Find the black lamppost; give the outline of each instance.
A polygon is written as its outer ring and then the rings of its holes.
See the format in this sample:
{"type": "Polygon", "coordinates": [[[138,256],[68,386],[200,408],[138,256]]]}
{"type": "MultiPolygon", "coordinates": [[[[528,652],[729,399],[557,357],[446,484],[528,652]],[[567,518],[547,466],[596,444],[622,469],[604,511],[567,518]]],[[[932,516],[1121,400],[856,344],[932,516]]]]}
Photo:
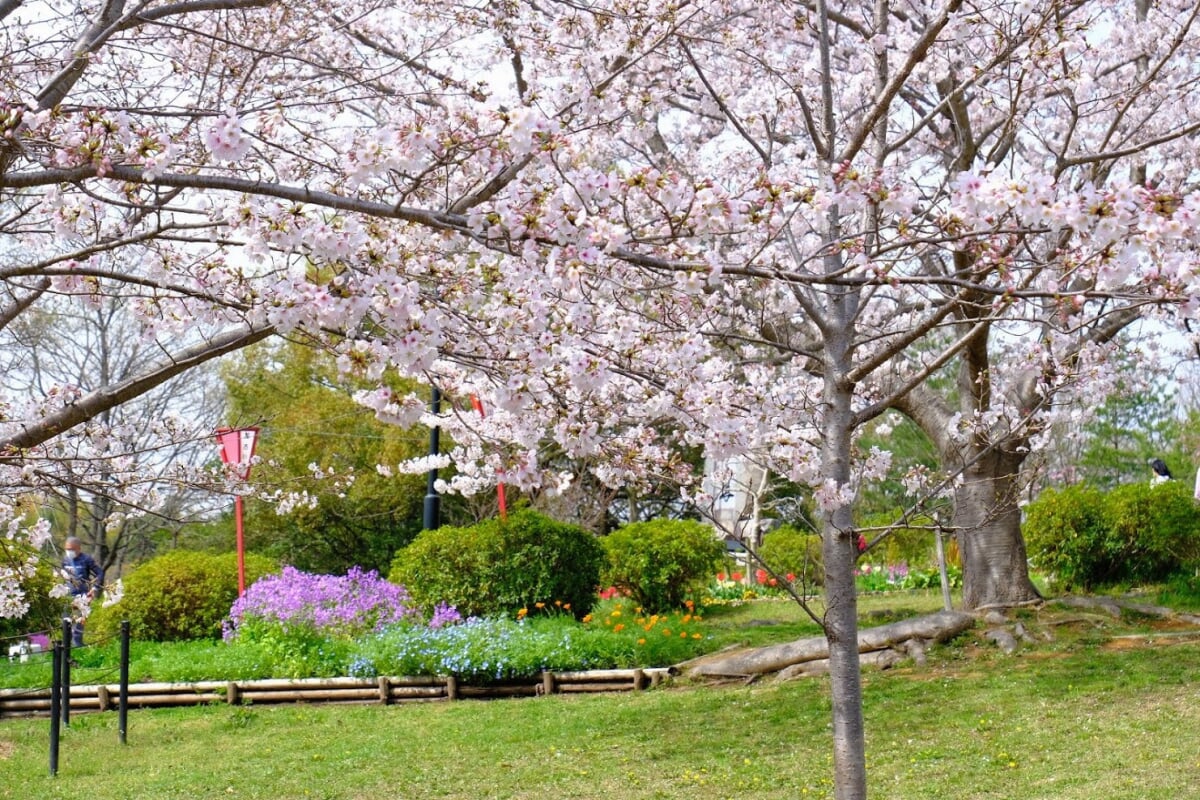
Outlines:
{"type": "MultiPolygon", "coordinates": [[[[431,467],[428,472],[427,491],[424,501],[423,528],[428,531],[440,527],[440,498],[435,486],[438,475],[437,467],[431,467]]],[[[435,459],[440,450],[439,437],[440,428],[437,424],[430,426],[429,456],[435,459]]],[[[440,413],[441,392],[435,384],[431,389],[431,413],[435,416],[440,413]]]]}

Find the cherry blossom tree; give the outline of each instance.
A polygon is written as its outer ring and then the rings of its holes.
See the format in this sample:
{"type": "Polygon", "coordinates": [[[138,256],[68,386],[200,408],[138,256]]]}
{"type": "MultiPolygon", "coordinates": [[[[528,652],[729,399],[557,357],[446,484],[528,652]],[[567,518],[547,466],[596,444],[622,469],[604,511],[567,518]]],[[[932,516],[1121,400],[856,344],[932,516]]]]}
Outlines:
{"type": "MultiPolygon", "coordinates": [[[[200,367],[128,402],[98,413],[94,423],[104,430],[120,432],[122,454],[153,488],[148,508],[120,508],[106,490],[103,466],[87,465],[81,481],[73,479],[70,470],[79,464],[63,458],[41,513],[49,515],[60,538],[77,535],[109,576],[120,575],[119,566],[154,547],[148,538],[157,530],[180,525],[212,499],[173,479],[180,464],[199,466],[213,457],[211,434],[220,418],[223,400],[215,371],[200,367]],[[161,428],[174,425],[175,436],[162,436],[161,428]],[[150,507],[157,510],[152,515],[142,513],[150,507]]],[[[8,395],[44,398],[64,386],[77,386],[82,393],[109,386],[154,367],[162,354],[157,344],[141,339],[140,326],[114,297],[81,308],[49,296],[0,331],[3,384],[8,395]]],[[[60,442],[70,448],[77,435],[88,436],[85,430],[66,432],[60,442]]]]}
{"type": "MultiPolygon", "coordinates": [[[[423,399],[387,389],[386,374],[420,375],[449,395],[481,397],[489,416],[449,413],[438,420],[454,438],[452,490],[471,494],[497,482],[548,492],[568,486],[573,476],[543,468],[542,452],[595,464],[594,476],[611,487],[671,479],[701,509],[714,501],[681,454],[701,447],[708,459],[753,458],[772,473],[811,487],[821,512],[825,581],[822,617],[831,646],[835,795],[844,800],[867,795],[853,572],[856,553],[851,507],[859,487],[890,469],[886,451],[857,451],[862,426],[894,407],[936,433],[946,478],[909,475],[914,493],[952,492],[968,571],[984,575],[974,605],[1030,598],[1015,528],[1008,485],[1027,452],[1040,446],[1059,389],[1104,376],[1103,349],[1119,327],[1141,313],[1194,317],[1196,72],[1195,7],[1186,1],[1057,0],[800,2],[795,4],[574,2],[462,4],[247,0],[107,1],[56,12],[43,2],[2,3],[5,106],[0,112],[0,272],[6,291],[0,324],[8,324],[52,292],[84,304],[99,296],[125,299],[164,358],[132,379],[86,394],[64,387],[33,406],[7,398],[0,433],[6,491],[15,499],[57,479],[63,432],[89,425],[90,449],[71,458],[119,459],[96,416],[190,367],[278,332],[330,348],[346,371],[380,383],[358,397],[383,419],[409,425],[424,415],[423,399]],[[928,379],[950,367],[961,375],[955,396],[931,397],[928,379]]],[[[45,535],[22,527],[10,502],[10,537],[45,535]]],[[[110,462],[103,473],[137,483],[110,462]]],[[[15,572],[0,595],[16,597],[15,572]]]]}

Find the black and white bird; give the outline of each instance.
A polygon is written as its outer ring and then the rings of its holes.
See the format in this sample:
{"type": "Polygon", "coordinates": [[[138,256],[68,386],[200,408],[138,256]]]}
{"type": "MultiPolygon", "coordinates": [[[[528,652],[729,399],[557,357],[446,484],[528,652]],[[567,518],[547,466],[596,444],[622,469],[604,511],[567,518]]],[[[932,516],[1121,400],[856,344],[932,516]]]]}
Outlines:
{"type": "Polygon", "coordinates": [[[1173,479],[1172,476],[1165,462],[1160,458],[1156,457],[1149,462],[1152,469],[1155,475],[1154,482],[1159,482],[1173,479]]]}

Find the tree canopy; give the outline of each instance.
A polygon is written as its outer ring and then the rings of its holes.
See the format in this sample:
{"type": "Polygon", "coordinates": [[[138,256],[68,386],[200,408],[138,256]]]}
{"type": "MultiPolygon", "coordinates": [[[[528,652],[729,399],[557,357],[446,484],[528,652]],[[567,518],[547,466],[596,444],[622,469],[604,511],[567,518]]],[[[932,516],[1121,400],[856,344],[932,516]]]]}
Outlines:
{"type": "MultiPolygon", "coordinates": [[[[39,1],[1,4],[5,105],[0,111],[1,326],[57,293],[86,304],[101,295],[127,298],[163,359],[132,376],[86,393],[64,385],[37,402],[6,396],[0,444],[7,491],[21,496],[94,463],[96,481],[135,483],[113,460],[127,440],[94,420],[102,412],[204,362],[279,332],[312,335],[337,353],[341,368],[377,385],[357,398],[384,419],[408,426],[425,413],[421,397],[392,388],[391,375],[419,376],[456,396],[480,396],[489,416],[447,414],[456,492],[480,492],[500,480],[521,488],[563,489],[573,476],[542,469],[542,448],[598,464],[594,475],[609,487],[672,479],[700,510],[713,504],[678,453],[697,446],[715,460],[744,456],[812,491],[821,519],[834,715],[834,788],[839,800],[865,797],[865,762],[855,621],[853,501],[863,484],[888,474],[888,453],[854,448],[862,427],[891,407],[904,411],[936,442],[945,475],[909,483],[914,494],[953,491],[969,605],[1012,604],[1031,598],[1013,500],[1026,454],[1043,446],[1057,391],[1084,381],[1103,394],[1112,336],[1139,315],[1195,317],[1200,196],[1193,187],[1200,127],[1196,7],[1191,1],[856,2],[631,4],[382,2],[237,0],[107,3],[58,7],[39,1]],[[927,381],[949,366],[957,374],[954,396],[939,395],[927,381]]],[[[4,613],[19,607],[19,573],[1,575],[4,613]]]]}

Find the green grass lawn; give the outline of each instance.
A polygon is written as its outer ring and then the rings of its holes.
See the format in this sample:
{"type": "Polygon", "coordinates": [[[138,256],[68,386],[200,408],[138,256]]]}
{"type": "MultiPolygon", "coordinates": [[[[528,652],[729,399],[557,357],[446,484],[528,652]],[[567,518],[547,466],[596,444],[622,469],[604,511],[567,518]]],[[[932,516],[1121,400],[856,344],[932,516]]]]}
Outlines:
{"type": "MultiPolygon", "coordinates": [[[[0,798],[87,800],[142,798],[324,798],[328,800],[534,798],[830,798],[829,688],[823,678],[789,682],[697,687],[683,683],[643,693],[557,696],[536,699],[381,706],[224,706],[131,712],[127,746],[118,743],[116,714],[75,715],[62,740],[58,777],[48,777],[48,720],[0,720],[0,798]]],[[[929,664],[864,674],[870,794],[878,798],[981,798],[1079,800],[1123,798],[1182,800],[1200,793],[1200,642],[1186,630],[1165,630],[1148,620],[1107,621],[1100,615],[1050,610],[1023,614],[1032,632],[1054,631],[1055,639],[1006,656],[984,644],[977,631],[934,651],[929,664]]],[[[755,604],[712,616],[709,621],[774,639],[790,626],[805,626],[784,604],[755,604]]],[[[884,621],[912,599],[895,596],[863,611],[884,621]]]]}

